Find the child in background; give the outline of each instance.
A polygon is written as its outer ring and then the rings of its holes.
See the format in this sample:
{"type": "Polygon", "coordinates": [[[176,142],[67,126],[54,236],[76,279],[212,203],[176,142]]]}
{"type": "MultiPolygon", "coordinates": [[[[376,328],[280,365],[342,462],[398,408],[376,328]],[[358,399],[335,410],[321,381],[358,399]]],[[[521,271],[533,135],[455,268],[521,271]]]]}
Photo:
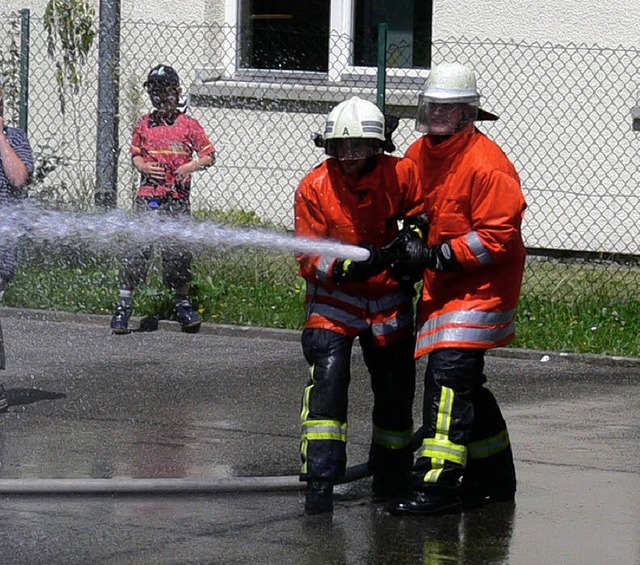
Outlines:
{"type": "MultiPolygon", "coordinates": [[[[192,173],[213,165],[215,161],[215,148],[198,121],[180,111],[180,83],[178,75],[174,69],[166,65],[158,65],[151,70],[144,85],[154,107],[153,111],[140,117],[134,129],[131,150],[133,164],[141,173],[140,185],[136,195],[135,212],[165,214],[175,219],[190,217],[190,193],[192,173]]],[[[189,296],[192,277],[191,265],[192,255],[188,248],[176,242],[166,241],[161,246],[164,281],[166,286],[175,290],[175,315],[184,332],[198,333],[202,321],[197,311],[193,309],[189,296]]],[[[154,248],[148,244],[126,257],[120,272],[120,290],[119,303],[111,320],[112,334],[130,334],[128,325],[132,310],[132,298],[134,289],[144,283],[154,248]]]]}

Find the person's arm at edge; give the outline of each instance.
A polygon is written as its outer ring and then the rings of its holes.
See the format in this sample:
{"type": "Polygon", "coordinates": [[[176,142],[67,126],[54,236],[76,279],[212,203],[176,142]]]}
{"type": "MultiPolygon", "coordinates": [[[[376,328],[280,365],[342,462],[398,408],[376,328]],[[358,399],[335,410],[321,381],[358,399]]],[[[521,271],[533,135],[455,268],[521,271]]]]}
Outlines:
{"type": "Polygon", "coordinates": [[[29,182],[30,175],[30,171],[25,163],[16,152],[3,129],[0,133],[0,156],[5,176],[11,185],[15,188],[21,188],[29,182]]]}

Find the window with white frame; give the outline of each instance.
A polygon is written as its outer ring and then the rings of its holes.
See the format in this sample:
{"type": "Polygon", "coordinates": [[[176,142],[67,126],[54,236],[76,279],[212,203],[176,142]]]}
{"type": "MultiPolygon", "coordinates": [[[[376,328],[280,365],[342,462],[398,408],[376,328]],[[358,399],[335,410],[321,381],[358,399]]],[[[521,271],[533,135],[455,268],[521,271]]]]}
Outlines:
{"type": "Polygon", "coordinates": [[[328,68],[330,10],[331,0],[242,0],[240,18],[240,47],[239,68],[268,69],[291,71],[305,71],[326,72],[328,68]]]}
{"type": "Polygon", "coordinates": [[[227,2],[235,14],[227,12],[228,20],[235,19],[239,24],[238,28],[236,70],[266,69],[284,71],[304,71],[316,73],[327,73],[330,80],[337,80],[345,71],[352,72],[376,66],[377,58],[378,24],[387,23],[387,66],[394,68],[429,68],[431,54],[432,0],[275,0],[239,0],[238,4],[227,2]]]}

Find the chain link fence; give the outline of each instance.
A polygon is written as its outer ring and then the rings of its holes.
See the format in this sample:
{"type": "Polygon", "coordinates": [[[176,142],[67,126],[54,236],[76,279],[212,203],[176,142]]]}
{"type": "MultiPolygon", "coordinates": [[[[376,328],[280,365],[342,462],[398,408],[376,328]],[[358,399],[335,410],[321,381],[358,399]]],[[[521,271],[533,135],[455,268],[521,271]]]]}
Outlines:
{"type": "MultiPolygon", "coordinates": [[[[597,289],[606,286],[612,301],[631,301],[637,295],[640,230],[638,182],[640,178],[639,135],[631,126],[631,108],[637,104],[640,79],[640,50],[576,45],[529,44],[457,38],[432,44],[433,63],[454,60],[471,65],[477,72],[483,107],[501,116],[498,122],[480,122],[479,127],[498,142],[518,167],[529,206],[524,223],[524,239],[531,252],[525,284],[525,292],[554,292],[565,299],[577,278],[597,289]]],[[[194,176],[192,204],[197,215],[214,219],[257,223],[287,231],[293,228],[293,196],[299,180],[324,156],[311,142],[311,132],[322,131],[326,113],[336,104],[354,94],[376,102],[376,68],[350,66],[350,38],[336,35],[288,39],[288,44],[303,44],[314,69],[286,69],[292,66],[284,57],[276,69],[262,68],[269,64],[242,28],[126,21],[121,22],[118,207],[130,208],[139,178],[129,160],[129,144],[136,117],[152,109],[142,85],[150,68],[161,62],[175,67],[190,101],[189,112],[202,123],[218,151],[217,165],[194,176]]],[[[91,210],[94,202],[96,149],[98,62],[97,38],[82,67],[82,86],[60,90],[55,67],[47,51],[47,36],[42,18],[32,16],[29,58],[28,134],[38,160],[31,196],[34,200],[60,209],[91,210]]],[[[388,44],[386,111],[401,118],[394,140],[399,155],[417,138],[413,117],[419,91],[428,71],[419,68],[401,69],[393,65],[408,58],[407,45],[388,44]]],[[[0,70],[6,78],[6,120],[18,124],[19,20],[15,14],[0,16],[0,70]]]]}

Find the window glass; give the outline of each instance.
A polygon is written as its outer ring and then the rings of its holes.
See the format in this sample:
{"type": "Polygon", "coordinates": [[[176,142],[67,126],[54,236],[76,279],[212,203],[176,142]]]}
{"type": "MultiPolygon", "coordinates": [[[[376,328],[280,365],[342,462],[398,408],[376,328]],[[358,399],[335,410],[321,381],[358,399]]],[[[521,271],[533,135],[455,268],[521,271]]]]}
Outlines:
{"type": "Polygon", "coordinates": [[[244,0],[242,5],[241,64],[242,68],[296,70],[326,72],[328,67],[330,0],[244,0]]]}
{"type": "Polygon", "coordinates": [[[432,0],[355,0],[354,43],[354,65],[359,66],[377,66],[377,56],[378,24],[387,23],[387,66],[403,68],[430,67],[431,47],[432,0]]]}

